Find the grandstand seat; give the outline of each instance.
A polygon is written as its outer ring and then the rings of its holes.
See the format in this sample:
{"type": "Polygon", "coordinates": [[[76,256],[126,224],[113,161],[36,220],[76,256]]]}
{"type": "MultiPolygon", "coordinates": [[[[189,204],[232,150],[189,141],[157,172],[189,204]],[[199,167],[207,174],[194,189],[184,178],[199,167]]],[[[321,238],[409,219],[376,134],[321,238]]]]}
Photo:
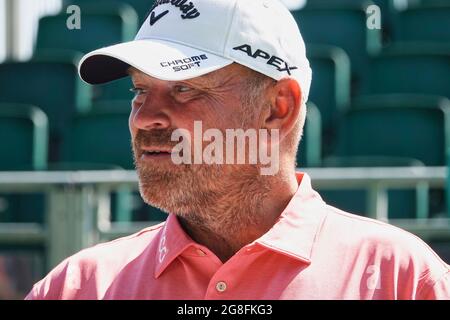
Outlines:
{"type": "MultiPolygon", "coordinates": [[[[83,168],[88,170],[96,163],[106,168],[110,166],[117,168],[132,169],[132,160],[130,144],[130,136],[127,125],[129,112],[90,111],[92,112],[79,114],[73,118],[71,123],[68,127],[62,149],[61,160],[68,165],[74,164],[82,169],[84,163],[89,165],[83,168]]],[[[112,194],[112,208],[113,220],[118,216],[118,220],[127,220],[131,219],[131,192],[125,187],[117,192],[112,194]]]]}
{"type": "Polygon", "coordinates": [[[354,100],[352,108],[346,111],[341,121],[337,144],[333,154],[339,156],[384,156],[414,158],[429,166],[441,166],[446,164],[445,155],[446,146],[449,145],[447,130],[449,123],[450,101],[443,97],[435,97],[420,95],[400,95],[380,95],[360,97],[354,100]]]}
{"type": "MultiPolygon", "coordinates": [[[[336,146],[333,155],[339,157],[392,157],[414,159],[428,166],[441,166],[446,164],[445,150],[449,144],[448,134],[450,101],[443,97],[420,95],[415,94],[405,95],[395,94],[393,95],[378,95],[362,97],[355,99],[351,109],[346,112],[342,118],[336,146]]],[[[432,215],[443,211],[442,190],[433,189],[429,194],[430,204],[428,212],[432,215]]],[[[325,158],[324,163],[328,162],[325,158]]]]}
{"type": "Polygon", "coordinates": [[[450,39],[450,1],[429,1],[407,7],[403,10],[399,10],[395,15],[394,37],[394,41],[399,42],[419,42],[438,43],[449,47],[450,39]]]}
{"type": "MultiPolygon", "coordinates": [[[[0,160],[0,171],[15,170],[42,170],[46,168],[47,160],[48,128],[48,122],[47,117],[44,112],[35,106],[19,104],[10,104],[0,103],[0,135],[2,138],[2,150],[0,160]]],[[[0,196],[0,222],[43,222],[45,201],[43,196],[39,194],[26,194],[2,193],[0,196]]]]}
{"type": "Polygon", "coordinates": [[[31,60],[27,62],[8,62],[0,64],[0,102],[33,104],[39,106],[47,115],[49,119],[50,135],[50,160],[55,160],[59,149],[59,144],[63,133],[72,115],[80,111],[86,110],[90,107],[91,93],[91,88],[79,78],[77,70],[77,57],[71,54],[62,56],[60,51],[59,53],[48,53],[36,56],[31,60]]]}
{"type": "MultiPolygon", "coordinates": [[[[113,2],[121,3],[125,3],[133,7],[138,15],[140,24],[142,23],[146,17],[149,11],[153,4],[154,0],[96,0],[95,5],[101,6],[105,5],[109,5],[113,2]]],[[[67,6],[71,4],[75,4],[80,6],[83,10],[84,5],[92,3],[92,0],[64,0],[64,4],[67,6]]]]}
{"type": "MultiPolygon", "coordinates": [[[[133,197],[129,187],[125,185],[126,186],[119,186],[116,190],[109,195],[111,196],[110,203],[110,211],[112,214],[109,218],[113,221],[130,221],[132,209],[133,197]]],[[[48,163],[48,171],[80,171],[103,170],[124,170],[123,168],[117,165],[109,163],[81,161],[80,162],[72,161],[64,161],[62,162],[48,163]]],[[[91,157],[94,158],[95,154],[91,157]]]]}
{"type": "Polygon", "coordinates": [[[387,37],[390,33],[392,27],[393,21],[394,4],[394,0],[371,0],[370,2],[367,0],[307,0],[306,4],[307,8],[309,6],[315,7],[320,6],[325,7],[330,5],[334,6],[337,4],[341,6],[345,5],[351,7],[357,5],[368,5],[373,4],[377,5],[380,9],[383,35],[387,37]]]}
{"type": "Polygon", "coordinates": [[[369,94],[394,93],[419,93],[445,96],[450,98],[450,87],[447,80],[450,79],[450,50],[424,44],[403,43],[405,44],[394,45],[384,50],[382,54],[373,58],[370,71],[368,75],[368,87],[363,90],[369,94]]]}
{"type": "Polygon", "coordinates": [[[64,142],[61,159],[66,162],[73,162],[104,163],[113,164],[126,169],[133,169],[130,140],[130,134],[128,128],[128,121],[129,111],[111,111],[97,110],[94,109],[90,112],[78,114],[67,127],[67,138],[64,142]]]}
{"type": "MultiPolygon", "coordinates": [[[[364,4],[368,2],[367,0],[307,0],[306,2],[306,6],[308,6],[312,5],[316,6],[319,4],[325,6],[328,4],[336,4],[334,3],[349,5],[349,6],[357,4],[364,4]]],[[[391,8],[392,6],[392,0],[371,0],[371,2],[377,5],[383,10],[387,10],[391,8]]]]}
{"type": "Polygon", "coordinates": [[[303,37],[307,45],[307,49],[309,44],[321,44],[332,45],[343,48],[350,58],[352,69],[352,73],[355,90],[359,90],[360,81],[364,78],[364,74],[367,70],[369,62],[369,56],[378,53],[381,49],[381,31],[378,29],[370,29],[366,27],[366,9],[369,3],[362,4],[357,2],[352,4],[336,2],[313,5],[314,3],[303,8],[292,12],[299,25],[303,37]]]}
{"type": "MultiPolygon", "coordinates": [[[[120,107],[120,102],[109,103],[105,102],[98,105],[94,105],[91,112],[80,114],[73,119],[72,123],[68,128],[68,133],[64,142],[62,158],[65,162],[72,163],[98,163],[114,165],[126,169],[134,169],[132,157],[130,133],[128,127],[128,120],[130,109],[130,101],[123,101],[123,107],[120,107]]],[[[145,205],[139,198],[136,193],[132,194],[129,189],[124,187],[116,193],[113,205],[113,218],[118,221],[145,220],[162,220],[168,216],[155,208],[145,205]]]]}
{"type": "Polygon", "coordinates": [[[322,124],[320,111],[316,105],[311,102],[307,102],[307,114],[303,131],[303,136],[302,136],[300,144],[298,148],[296,162],[297,160],[297,167],[310,167],[319,166],[322,156],[321,152],[322,146],[321,130],[322,124]]]}
{"type": "Polygon", "coordinates": [[[121,42],[133,40],[138,30],[138,19],[135,10],[127,4],[112,2],[104,5],[100,5],[90,2],[81,6],[82,17],[80,29],[70,29],[66,26],[68,15],[65,11],[55,15],[42,17],[39,22],[35,53],[43,49],[61,49],[72,50],[84,53],[106,46],[121,42]]]}
{"type": "Polygon", "coordinates": [[[320,45],[310,45],[307,52],[313,74],[310,92],[309,99],[315,102],[320,109],[322,124],[323,152],[325,155],[329,153],[328,146],[333,145],[337,121],[341,112],[348,108],[350,103],[350,63],[347,54],[341,49],[337,47],[320,45]]]}
{"type": "MultiPolygon", "coordinates": [[[[387,194],[388,198],[388,219],[419,218],[424,218],[428,216],[428,196],[429,188],[425,185],[418,185],[414,190],[394,189],[388,190],[387,194]]],[[[381,156],[355,156],[353,157],[329,157],[323,160],[322,167],[393,167],[424,166],[422,162],[412,158],[391,157],[381,156]]],[[[369,194],[367,189],[355,189],[337,190],[320,189],[320,193],[326,202],[345,211],[356,213],[363,215],[367,215],[369,202],[369,194]]]]}
{"type": "MultiPolygon", "coordinates": [[[[81,25],[81,29],[77,29],[71,30],[66,27],[66,21],[68,16],[64,11],[57,15],[40,18],[35,53],[36,55],[43,51],[74,51],[83,53],[117,43],[133,40],[138,30],[138,18],[136,12],[132,7],[125,3],[110,1],[102,3],[87,1],[82,2],[80,5],[82,14],[81,25]]],[[[128,90],[130,86],[128,79],[121,79],[107,84],[99,85],[93,87],[93,100],[97,101],[101,100],[118,99],[131,99],[132,96],[128,90]]]]}
{"type": "Polygon", "coordinates": [[[0,135],[2,138],[2,151],[0,159],[0,170],[5,171],[9,170],[32,169],[45,169],[47,162],[48,128],[48,120],[46,114],[39,108],[31,105],[17,104],[0,103],[0,135]]]}

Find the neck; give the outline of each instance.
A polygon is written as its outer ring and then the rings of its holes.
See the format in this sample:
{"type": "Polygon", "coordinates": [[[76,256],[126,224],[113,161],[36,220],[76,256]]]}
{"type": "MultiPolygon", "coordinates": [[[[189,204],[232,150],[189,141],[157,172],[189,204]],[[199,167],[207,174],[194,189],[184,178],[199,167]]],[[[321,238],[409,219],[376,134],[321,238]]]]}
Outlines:
{"type": "Polygon", "coordinates": [[[224,263],[244,246],[259,238],[269,230],[276,222],[280,215],[295,193],[298,186],[294,171],[291,175],[262,176],[241,183],[234,181],[226,186],[226,191],[215,197],[214,201],[209,201],[212,205],[206,206],[194,215],[181,216],[178,218],[183,228],[194,241],[207,247],[224,263]]]}

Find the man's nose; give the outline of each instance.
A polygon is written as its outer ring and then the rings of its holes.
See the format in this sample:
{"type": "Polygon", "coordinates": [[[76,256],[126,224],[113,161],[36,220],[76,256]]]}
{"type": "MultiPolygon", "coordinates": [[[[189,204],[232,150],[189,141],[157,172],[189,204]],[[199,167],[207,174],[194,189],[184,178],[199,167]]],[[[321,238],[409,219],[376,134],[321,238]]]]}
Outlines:
{"type": "Polygon", "coordinates": [[[168,101],[162,97],[153,97],[149,96],[145,98],[143,103],[134,107],[136,111],[131,113],[131,117],[130,121],[133,126],[138,129],[146,130],[159,129],[165,129],[170,128],[171,124],[169,116],[169,112],[168,101]]]}

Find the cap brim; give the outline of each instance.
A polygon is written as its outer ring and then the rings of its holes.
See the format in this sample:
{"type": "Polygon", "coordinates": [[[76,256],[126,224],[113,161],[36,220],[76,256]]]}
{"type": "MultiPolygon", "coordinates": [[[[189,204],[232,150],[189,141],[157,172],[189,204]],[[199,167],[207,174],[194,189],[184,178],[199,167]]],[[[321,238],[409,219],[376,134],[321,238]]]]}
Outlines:
{"type": "Polygon", "coordinates": [[[93,51],[83,57],[79,64],[79,75],[86,82],[90,84],[100,84],[119,79],[128,75],[127,70],[131,66],[155,78],[168,81],[173,81],[184,80],[200,76],[224,67],[232,63],[233,61],[208,52],[180,44],[168,41],[153,39],[146,39],[127,42],[103,48],[93,51]]]}

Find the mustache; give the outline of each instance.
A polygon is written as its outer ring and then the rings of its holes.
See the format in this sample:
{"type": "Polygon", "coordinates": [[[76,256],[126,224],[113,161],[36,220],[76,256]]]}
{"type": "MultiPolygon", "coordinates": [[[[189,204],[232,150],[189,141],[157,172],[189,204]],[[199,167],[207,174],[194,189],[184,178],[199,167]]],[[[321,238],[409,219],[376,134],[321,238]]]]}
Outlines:
{"type": "Polygon", "coordinates": [[[137,149],[144,147],[150,147],[148,146],[156,147],[173,148],[179,141],[172,141],[171,138],[173,132],[177,128],[170,128],[172,129],[145,131],[147,130],[138,130],[134,139],[133,145],[137,149]]]}

